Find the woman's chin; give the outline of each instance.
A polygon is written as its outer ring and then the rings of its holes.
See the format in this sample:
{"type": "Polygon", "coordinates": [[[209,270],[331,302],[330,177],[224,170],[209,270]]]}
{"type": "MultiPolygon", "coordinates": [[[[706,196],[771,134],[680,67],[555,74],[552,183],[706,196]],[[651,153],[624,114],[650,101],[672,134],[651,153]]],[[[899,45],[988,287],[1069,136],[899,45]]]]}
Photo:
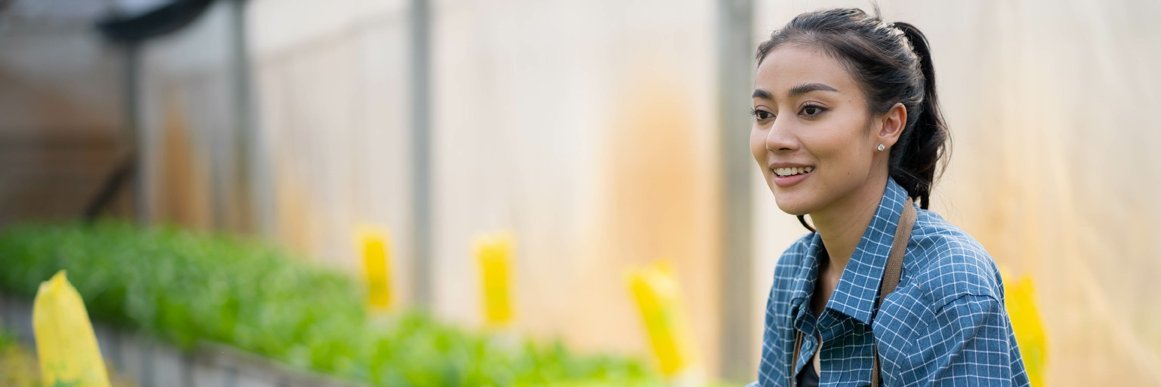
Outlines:
{"type": "Polygon", "coordinates": [[[806,204],[795,200],[779,200],[776,196],[776,204],[780,210],[788,214],[796,216],[805,215],[810,212],[806,204]]]}

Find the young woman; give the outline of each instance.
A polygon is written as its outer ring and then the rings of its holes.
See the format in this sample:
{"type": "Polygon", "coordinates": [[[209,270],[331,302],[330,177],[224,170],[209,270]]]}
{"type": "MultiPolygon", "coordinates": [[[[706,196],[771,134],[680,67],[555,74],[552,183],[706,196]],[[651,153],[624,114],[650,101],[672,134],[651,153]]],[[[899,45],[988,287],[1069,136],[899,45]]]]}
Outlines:
{"type": "Polygon", "coordinates": [[[767,306],[758,384],[762,386],[853,385],[919,386],[936,385],[1006,386],[1029,384],[1004,305],[1003,285],[993,260],[976,240],[927,209],[938,163],[943,156],[949,133],[941,116],[929,46],[923,34],[910,23],[887,23],[858,9],[836,9],[800,14],[758,47],[750,147],[780,210],[795,215],[810,232],[786,250],[778,262],[767,306]]]}

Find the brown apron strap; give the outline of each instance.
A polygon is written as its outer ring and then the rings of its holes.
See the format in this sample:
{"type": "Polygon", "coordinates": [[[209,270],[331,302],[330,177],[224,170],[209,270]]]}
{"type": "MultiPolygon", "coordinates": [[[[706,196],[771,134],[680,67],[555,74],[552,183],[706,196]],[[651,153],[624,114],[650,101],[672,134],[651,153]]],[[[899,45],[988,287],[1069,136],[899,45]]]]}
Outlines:
{"type": "Polygon", "coordinates": [[[880,295],[876,305],[876,310],[884,298],[896,288],[901,278],[901,274],[903,265],[904,255],[917,214],[912,201],[909,197],[906,201],[904,210],[902,212],[884,271],[880,289],[880,295]]]}
{"type": "MultiPolygon", "coordinates": [[[[900,280],[903,266],[904,255],[917,214],[911,198],[907,198],[905,205],[899,220],[892,246],[888,256],[888,260],[885,266],[878,299],[876,301],[875,314],[885,297],[895,290],[900,280]]],[[[800,353],[803,336],[801,332],[797,332],[790,364],[790,387],[795,386],[797,381],[796,368],[797,359],[800,353]]],[[[871,387],[878,387],[880,383],[879,357],[876,342],[872,338],[873,362],[871,381],[871,387]]],[[[821,374],[820,368],[815,370],[821,374]]]]}
{"type": "Polygon", "coordinates": [[[797,359],[799,355],[801,347],[803,336],[802,332],[795,330],[797,331],[792,358],[790,364],[790,382],[789,386],[794,387],[797,381],[796,368],[797,359]]]}

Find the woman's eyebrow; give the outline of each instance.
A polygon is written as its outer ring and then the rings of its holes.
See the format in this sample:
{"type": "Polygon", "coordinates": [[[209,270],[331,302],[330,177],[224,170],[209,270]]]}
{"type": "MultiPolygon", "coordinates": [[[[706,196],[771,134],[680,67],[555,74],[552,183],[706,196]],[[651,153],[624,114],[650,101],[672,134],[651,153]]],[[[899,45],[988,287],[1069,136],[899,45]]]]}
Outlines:
{"type": "Polygon", "coordinates": [[[828,85],[821,83],[809,83],[805,84],[799,85],[793,88],[789,92],[789,96],[794,97],[802,95],[810,92],[817,91],[826,91],[837,92],[838,90],[828,85]]]}
{"type": "MultiPolygon", "coordinates": [[[[837,92],[838,90],[828,85],[821,83],[807,83],[796,86],[788,92],[789,97],[796,97],[814,91],[824,91],[837,92]]],[[[774,100],[772,93],[762,89],[755,89],[752,95],[752,98],[757,98],[769,100],[774,100]]]]}

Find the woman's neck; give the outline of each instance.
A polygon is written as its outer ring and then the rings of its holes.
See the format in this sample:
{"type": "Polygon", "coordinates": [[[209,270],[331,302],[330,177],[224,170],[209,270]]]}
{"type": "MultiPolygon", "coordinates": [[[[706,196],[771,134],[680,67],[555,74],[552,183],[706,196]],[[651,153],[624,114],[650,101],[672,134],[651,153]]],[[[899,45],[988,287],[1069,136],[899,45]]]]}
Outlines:
{"type": "Polygon", "coordinates": [[[881,178],[874,178],[858,190],[837,201],[826,208],[809,214],[824,244],[829,261],[823,264],[827,276],[831,276],[836,284],[844,269],[875,214],[886,187],[886,175],[881,178]]]}

